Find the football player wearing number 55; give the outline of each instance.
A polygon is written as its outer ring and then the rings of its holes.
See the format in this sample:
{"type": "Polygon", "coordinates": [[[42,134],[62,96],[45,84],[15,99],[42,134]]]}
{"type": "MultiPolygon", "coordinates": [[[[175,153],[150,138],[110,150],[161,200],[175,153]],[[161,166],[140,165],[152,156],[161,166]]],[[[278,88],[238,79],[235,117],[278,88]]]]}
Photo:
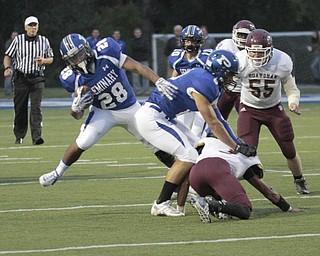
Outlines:
{"type": "Polygon", "coordinates": [[[239,111],[239,117],[237,123],[238,136],[250,145],[258,146],[260,129],[262,125],[266,125],[275,139],[287,161],[288,167],[292,173],[298,194],[310,194],[302,173],[302,166],[300,158],[295,148],[294,141],[294,133],[291,121],[287,115],[281,102],[281,87],[282,85],[288,99],[289,110],[295,114],[300,115],[299,103],[300,97],[300,92],[292,75],[293,63],[290,57],[286,53],[274,48],[270,33],[263,29],[255,29],[247,36],[245,49],[235,54],[239,60],[239,74],[242,84],[239,111]]]}
{"type": "Polygon", "coordinates": [[[60,47],[62,58],[68,66],[60,73],[60,80],[63,87],[68,91],[72,93],[76,92],[71,109],[71,115],[77,119],[81,119],[86,108],[90,109],[87,117],[81,128],[80,133],[76,140],[69,146],[57,167],[52,171],[41,176],[39,179],[40,184],[45,187],[53,184],[60,179],[69,167],[78,160],[83,152],[91,147],[112,128],[116,126],[122,127],[141,141],[163,162],[170,167],[174,158],[156,149],[148,143],[144,141],[136,129],[134,119],[134,114],[141,106],[137,100],[124,70],[138,73],[148,79],[155,84],[159,91],[171,100],[174,96],[175,92],[175,87],[167,81],[156,74],[148,67],[143,65],[126,55],[122,53],[119,45],[115,40],[110,37],[102,39],[96,44],[96,48],[92,50],[87,40],[81,34],[68,34],[62,41],[60,47]]]}

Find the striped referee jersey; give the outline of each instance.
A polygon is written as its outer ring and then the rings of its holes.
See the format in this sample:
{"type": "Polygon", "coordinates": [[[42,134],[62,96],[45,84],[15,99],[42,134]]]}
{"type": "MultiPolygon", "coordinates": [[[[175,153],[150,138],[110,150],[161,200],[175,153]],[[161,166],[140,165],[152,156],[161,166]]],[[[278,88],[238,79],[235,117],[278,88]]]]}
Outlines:
{"type": "Polygon", "coordinates": [[[4,54],[14,59],[15,65],[15,69],[25,74],[33,74],[45,69],[45,65],[38,65],[34,60],[35,57],[41,57],[46,58],[54,56],[52,49],[48,40],[45,36],[40,35],[36,35],[36,36],[32,38],[25,34],[20,34],[16,36],[4,54]]]}

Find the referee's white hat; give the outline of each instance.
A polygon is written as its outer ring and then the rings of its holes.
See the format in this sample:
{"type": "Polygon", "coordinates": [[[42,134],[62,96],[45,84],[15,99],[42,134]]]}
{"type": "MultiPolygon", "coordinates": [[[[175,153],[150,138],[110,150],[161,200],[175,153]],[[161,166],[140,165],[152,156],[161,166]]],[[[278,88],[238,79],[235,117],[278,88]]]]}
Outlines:
{"type": "Polygon", "coordinates": [[[29,16],[31,17],[27,17],[25,20],[25,23],[23,24],[28,25],[32,23],[36,23],[39,24],[38,19],[36,17],[32,16],[29,16]]]}

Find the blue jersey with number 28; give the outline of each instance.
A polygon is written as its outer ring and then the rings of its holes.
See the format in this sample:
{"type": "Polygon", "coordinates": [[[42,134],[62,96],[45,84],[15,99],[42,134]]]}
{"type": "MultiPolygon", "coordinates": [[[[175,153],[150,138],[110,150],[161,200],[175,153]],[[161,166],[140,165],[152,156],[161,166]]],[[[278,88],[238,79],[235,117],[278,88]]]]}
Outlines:
{"type": "Polygon", "coordinates": [[[95,74],[79,74],[75,72],[68,67],[61,71],[60,76],[60,80],[63,87],[69,92],[74,92],[79,87],[83,85],[89,86],[94,96],[93,106],[103,109],[116,110],[128,108],[136,102],[136,98],[122,66],[127,56],[121,53],[120,45],[112,38],[108,37],[101,40],[97,43],[94,51],[95,59],[95,74]]]}

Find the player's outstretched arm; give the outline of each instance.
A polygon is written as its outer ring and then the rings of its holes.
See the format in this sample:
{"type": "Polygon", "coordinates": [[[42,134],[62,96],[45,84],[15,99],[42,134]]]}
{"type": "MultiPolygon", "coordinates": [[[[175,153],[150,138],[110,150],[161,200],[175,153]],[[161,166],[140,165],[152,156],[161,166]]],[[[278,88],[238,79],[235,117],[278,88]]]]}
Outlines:
{"type": "Polygon", "coordinates": [[[145,77],[149,80],[154,84],[155,84],[159,91],[163,93],[165,96],[171,100],[176,96],[177,90],[178,88],[163,78],[159,77],[151,68],[136,61],[128,56],[125,61],[123,65],[123,68],[128,71],[137,73],[145,77]]]}
{"type": "Polygon", "coordinates": [[[271,187],[268,185],[261,179],[256,175],[252,175],[252,177],[248,178],[247,181],[261,193],[270,201],[275,205],[285,212],[300,212],[305,211],[304,209],[296,208],[291,207],[289,203],[276,191],[271,187]]]}

